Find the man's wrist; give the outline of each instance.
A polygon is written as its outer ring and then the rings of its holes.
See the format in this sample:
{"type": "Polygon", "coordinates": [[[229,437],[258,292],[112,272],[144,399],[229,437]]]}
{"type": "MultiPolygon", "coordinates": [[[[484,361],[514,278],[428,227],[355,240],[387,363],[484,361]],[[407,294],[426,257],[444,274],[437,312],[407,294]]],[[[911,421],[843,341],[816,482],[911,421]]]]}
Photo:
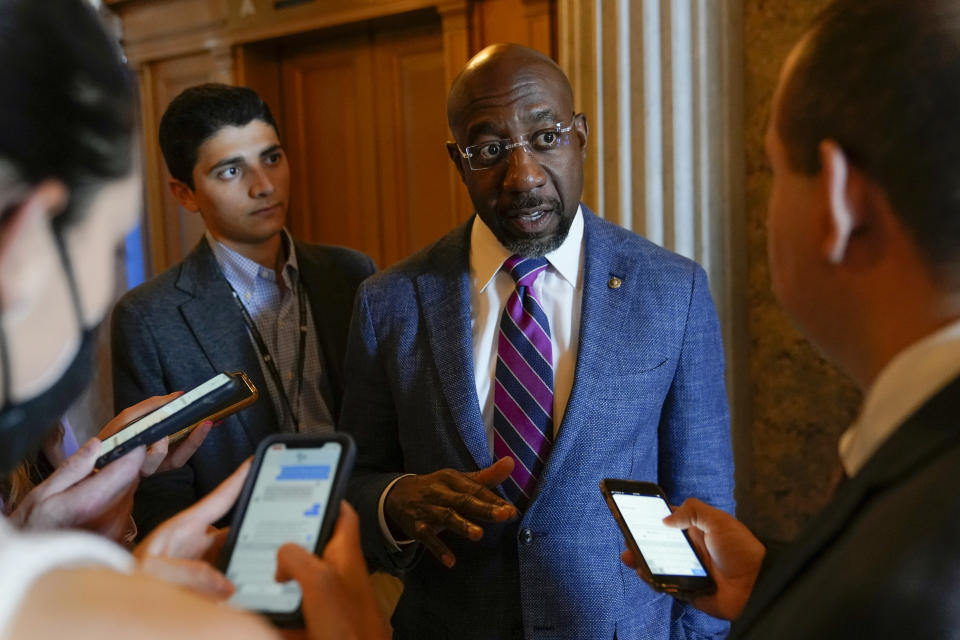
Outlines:
{"type": "Polygon", "coordinates": [[[403,478],[411,476],[416,474],[403,474],[393,479],[384,489],[380,496],[378,504],[378,517],[381,533],[390,548],[396,552],[400,552],[406,547],[415,542],[415,540],[409,539],[396,540],[386,519],[385,504],[387,496],[397,482],[403,478]]]}

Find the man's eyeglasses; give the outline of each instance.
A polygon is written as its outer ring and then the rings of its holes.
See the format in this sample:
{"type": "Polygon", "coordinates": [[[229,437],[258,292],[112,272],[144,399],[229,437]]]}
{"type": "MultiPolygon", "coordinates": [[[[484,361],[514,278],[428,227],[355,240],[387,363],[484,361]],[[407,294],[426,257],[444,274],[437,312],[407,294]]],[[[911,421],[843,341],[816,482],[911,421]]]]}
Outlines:
{"type": "Polygon", "coordinates": [[[540,156],[548,156],[559,148],[563,139],[573,128],[572,124],[568,125],[558,123],[550,127],[542,129],[528,135],[521,135],[515,142],[511,139],[503,139],[488,141],[463,148],[455,145],[461,157],[466,160],[472,170],[481,170],[493,168],[505,160],[514,149],[521,148],[528,153],[540,156]]]}

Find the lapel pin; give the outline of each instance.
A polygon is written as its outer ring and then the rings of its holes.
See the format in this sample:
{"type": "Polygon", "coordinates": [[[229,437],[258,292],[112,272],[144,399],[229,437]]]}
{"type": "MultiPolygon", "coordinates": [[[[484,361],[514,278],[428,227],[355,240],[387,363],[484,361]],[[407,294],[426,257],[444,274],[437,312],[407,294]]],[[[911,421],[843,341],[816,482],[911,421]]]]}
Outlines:
{"type": "Polygon", "coordinates": [[[615,276],[611,276],[608,282],[608,287],[611,289],[618,289],[622,285],[623,281],[619,278],[615,276]]]}

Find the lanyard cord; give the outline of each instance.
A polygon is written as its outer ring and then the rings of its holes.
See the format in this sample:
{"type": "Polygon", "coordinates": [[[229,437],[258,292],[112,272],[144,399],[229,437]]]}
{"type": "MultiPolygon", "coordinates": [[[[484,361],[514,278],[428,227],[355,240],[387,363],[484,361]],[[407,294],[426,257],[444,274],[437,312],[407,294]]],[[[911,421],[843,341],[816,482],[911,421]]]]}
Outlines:
{"type": "Polygon", "coordinates": [[[306,302],[302,284],[298,277],[297,286],[297,293],[299,317],[299,339],[297,363],[297,411],[294,411],[293,405],[285,390],[280,373],[266,343],[256,325],[252,317],[228,279],[224,278],[229,286],[234,299],[239,307],[248,329],[254,341],[261,358],[272,378],[284,402],[285,407],[293,421],[295,431],[300,432],[299,411],[301,402],[306,343],[307,326],[306,319],[306,302]]]}

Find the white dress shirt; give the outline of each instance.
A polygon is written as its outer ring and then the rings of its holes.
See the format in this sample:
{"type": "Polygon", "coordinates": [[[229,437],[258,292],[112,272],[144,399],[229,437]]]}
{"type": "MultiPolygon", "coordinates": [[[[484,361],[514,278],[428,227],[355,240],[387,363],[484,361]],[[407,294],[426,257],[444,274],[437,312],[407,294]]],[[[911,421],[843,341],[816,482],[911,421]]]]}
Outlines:
{"type": "Polygon", "coordinates": [[[896,430],[911,415],[960,373],[960,320],[943,328],[904,349],[885,366],[866,395],[859,418],[840,438],[839,451],[845,471],[849,477],[855,475],[875,452],[896,430]]]}
{"type": "MultiPolygon", "coordinates": [[[[567,236],[561,246],[544,256],[550,264],[533,283],[533,290],[549,322],[554,364],[554,436],[558,433],[571,391],[578,352],[584,269],[584,224],[582,212],[579,206],[567,236]]],[[[504,261],[512,255],[497,239],[480,217],[476,215],[471,230],[469,263],[472,336],[475,384],[490,450],[493,451],[493,422],[494,402],[493,385],[497,356],[496,346],[500,320],[508,299],[517,286],[509,272],[501,269],[504,261]]],[[[400,476],[388,485],[381,495],[379,503],[380,526],[385,537],[398,551],[399,546],[390,533],[384,517],[384,498],[396,482],[404,476],[400,476]]]]}

